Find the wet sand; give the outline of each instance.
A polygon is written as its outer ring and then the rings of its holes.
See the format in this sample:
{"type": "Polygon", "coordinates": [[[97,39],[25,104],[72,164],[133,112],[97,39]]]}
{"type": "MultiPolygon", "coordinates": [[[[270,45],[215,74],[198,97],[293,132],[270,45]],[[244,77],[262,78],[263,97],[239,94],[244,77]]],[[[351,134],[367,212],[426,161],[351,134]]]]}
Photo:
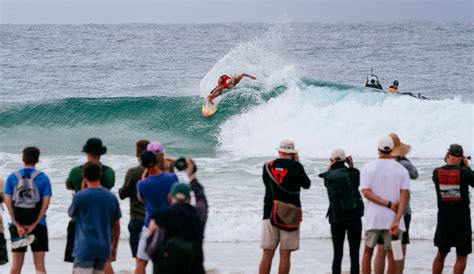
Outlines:
{"type": "MultiPolygon", "coordinates": [[[[257,273],[261,252],[258,242],[223,243],[207,242],[205,246],[206,267],[210,273],[230,273],[234,274],[241,273],[257,273]]],[[[300,251],[293,253],[291,273],[330,273],[332,260],[332,245],[329,239],[302,240],[300,251]]],[[[431,264],[437,250],[429,240],[414,240],[409,247],[406,263],[405,273],[431,273],[431,264]]],[[[50,251],[46,256],[46,267],[49,274],[59,274],[72,273],[72,264],[63,262],[64,247],[67,242],[63,239],[52,239],[50,243],[50,251]]],[[[128,241],[122,239],[119,246],[118,259],[114,264],[115,273],[126,274],[133,273],[134,261],[131,257],[128,241]]],[[[22,273],[35,273],[31,253],[28,253],[22,273]]],[[[451,273],[455,258],[454,249],[447,259],[445,266],[445,273],[451,273]]],[[[343,266],[343,271],[349,271],[350,265],[348,254],[348,247],[346,242],[344,253],[343,266]]],[[[474,261],[471,256],[465,273],[474,273],[474,261]]],[[[0,266],[0,274],[9,273],[10,264],[0,266]]],[[[278,255],[275,256],[272,273],[276,273],[278,265],[278,255]]],[[[150,267],[147,273],[151,273],[150,267]]]]}

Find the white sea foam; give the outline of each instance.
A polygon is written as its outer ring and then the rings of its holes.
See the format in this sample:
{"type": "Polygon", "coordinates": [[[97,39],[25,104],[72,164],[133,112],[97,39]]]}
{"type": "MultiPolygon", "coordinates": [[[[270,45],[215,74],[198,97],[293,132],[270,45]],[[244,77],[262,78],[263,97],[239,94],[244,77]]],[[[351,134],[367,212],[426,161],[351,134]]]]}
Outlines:
{"type": "MultiPolygon", "coordinates": [[[[199,167],[198,176],[205,189],[209,204],[209,216],[206,228],[206,241],[213,242],[236,242],[259,241],[260,237],[264,189],[261,179],[262,165],[269,157],[238,157],[230,156],[223,158],[199,158],[195,159],[199,167]]],[[[64,183],[69,170],[85,160],[83,156],[48,156],[42,157],[38,168],[44,171],[51,179],[53,191],[52,201],[47,214],[47,220],[50,238],[66,238],[68,219],[67,210],[72,200],[73,195],[71,191],[66,190],[64,183]]],[[[410,235],[415,239],[432,239],[436,225],[436,214],[437,210],[435,192],[431,178],[433,168],[442,164],[442,159],[414,159],[414,164],[419,168],[420,177],[417,181],[412,183],[411,203],[413,211],[410,235]]],[[[327,195],[321,179],[316,176],[327,168],[327,160],[302,157],[302,162],[312,181],[311,189],[302,191],[301,195],[304,214],[301,236],[303,239],[324,238],[330,238],[330,227],[325,217],[328,205],[327,195]]],[[[115,170],[117,181],[113,191],[116,195],[123,182],[125,171],[136,164],[135,156],[106,155],[103,160],[115,170]]],[[[7,177],[13,169],[20,167],[20,155],[14,154],[0,153],[0,176],[7,177]]],[[[120,201],[123,217],[121,221],[122,229],[121,238],[128,238],[129,206],[128,200],[120,201]]],[[[360,167],[367,161],[356,158],[356,166],[360,167]]],[[[10,222],[9,215],[4,213],[4,224],[10,222]]],[[[177,174],[182,181],[187,181],[183,173],[177,174]]]]}
{"type": "Polygon", "coordinates": [[[293,139],[302,155],[313,157],[327,157],[334,148],[342,147],[349,153],[361,157],[376,157],[376,144],[379,137],[396,131],[404,142],[412,145],[411,157],[424,158],[442,157],[450,143],[461,143],[467,152],[473,153],[473,105],[457,99],[433,100],[420,100],[407,96],[400,96],[354,90],[336,90],[324,87],[303,87],[290,83],[288,91],[264,104],[256,106],[227,120],[220,128],[219,139],[219,150],[230,152],[235,155],[258,156],[274,155],[274,149],[281,139],[293,139]]]}

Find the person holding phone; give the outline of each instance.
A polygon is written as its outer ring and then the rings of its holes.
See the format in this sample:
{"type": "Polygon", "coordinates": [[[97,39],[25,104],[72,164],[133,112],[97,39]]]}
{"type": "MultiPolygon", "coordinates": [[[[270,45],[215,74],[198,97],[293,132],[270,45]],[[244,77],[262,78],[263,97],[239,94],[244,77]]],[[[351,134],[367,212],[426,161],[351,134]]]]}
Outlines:
{"type": "Polygon", "coordinates": [[[360,177],[359,170],[354,167],[351,155],[346,157],[344,150],[340,149],[335,149],[332,153],[330,159],[330,166],[328,171],[318,175],[324,179],[324,184],[327,189],[328,198],[330,203],[326,217],[328,217],[331,225],[331,231],[334,253],[332,267],[332,274],[340,274],[343,255],[344,239],[347,231],[350,252],[351,266],[351,274],[359,274],[359,253],[362,229],[362,223],[361,218],[363,215],[364,207],[362,199],[358,190],[360,177]]]}

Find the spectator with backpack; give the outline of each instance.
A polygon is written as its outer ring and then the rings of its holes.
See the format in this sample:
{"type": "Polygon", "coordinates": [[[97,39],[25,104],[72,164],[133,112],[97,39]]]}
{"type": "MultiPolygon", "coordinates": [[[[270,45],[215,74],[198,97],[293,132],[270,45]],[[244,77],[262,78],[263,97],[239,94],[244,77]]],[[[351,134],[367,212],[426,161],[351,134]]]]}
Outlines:
{"type": "MultiPolygon", "coordinates": [[[[102,172],[100,180],[101,185],[107,189],[111,190],[115,183],[115,174],[112,168],[102,164],[100,161],[102,156],[107,152],[107,148],[102,144],[102,140],[97,138],[90,138],[83,147],[82,152],[86,153],[87,161],[85,162],[92,162],[97,163],[101,166],[102,172]]],[[[87,187],[83,175],[84,164],[73,168],[70,172],[66,180],[66,189],[72,190],[76,193],[87,187]]],[[[76,225],[74,217],[72,218],[68,224],[67,233],[67,239],[64,262],[75,262],[72,254],[74,247],[74,241],[76,225]]],[[[111,269],[111,265],[109,262],[106,266],[106,273],[110,273],[111,269]]]]}
{"type": "Polygon", "coordinates": [[[147,251],[154,262],[154,274],[162,273],[205,274],[203,263],[204,260],[202,247],[204,235],[204,230],[207,218],[208,210],[208,206],[206,197],[204,193],[204,189],[195,177],[196,167],[194,161],[188,157],[186,166],[186,170],[190,183],[188,184],[180,183],[174,184],[168,197],[170,208],[162,209],[158,211],[153,215],[149,225],[149,232],[152,236],[148,242],[147,251]],[[191,201],[190,190],[192,190],[196,199],[195,206],[191,205],[191,201]]]}
{"type": "Polygon", "coordinates": [[[359,171],[353,167],[353,162],[351,156],[346,157],[344,150],[337,149],[332,152],[330,160],[330,166],[328,171],[318,175],[324,179],[324,184],[327,189],[328,197],[330,203],[326,217],[328,217],[331,225],[331,232],[334,251],[332,270],[332,274],[340,274],[343,254],[344,240],[346,232],[347,231],[350,252],[351,266],[351,274],[359,274],[359,251],[361,239],[362,227],[361,217],[363,216],[364,205],[360,194],[358,190],[360,175],[359,171]],[[348,167],[345,164],[347,161],[348,167]]]}
{"type": "Polygon", "coordinates": [[[75,195],[72,203],[69,209],[69,215],[75,219],[76,226],[75,241],[73,253],[74,261],[74,274],[97,274],[104,273],[104,269],[106,264],[111,257],[115,256],[116,250],[117,243],[119,239],[121,213],[118,200],[112,193],[101,185],[100,180],[102,168],[98,163],[92,162],[87,162],[83,168],[84,180],[87,186],[86,188],[75,195]],[[112,231],[116,232],[113,238],[112,231]]]}
{"type": "Polygon", "coordinates": [[[4,265],[4,264],[8,263],[8,256],[6,242],[4,234],[4,229],[2,216],[3,211],[4,191],[4,181],[2,177],[0,177],[0,265],[4,265]]]}
{"type": "Polygon", "coordinates": [[[46,221],[46,212],[48,208],[52,194],[50,180],[43,172],[36,170],[35,166],[39,162],[40,150],[35,147],[26,147],[23,151],[23,156],[24,168],[12,173],[8,178],[5,187],[5,203],[12,220],[10,227],[10,231],[12,242],[12,250],[13,258],[11,270],[11,274],[17,274],[21,273],[28,244],[33,252],[33,258],[37,274],[45,274],[45,252],[49,252],[48,239],[48,231],[46,221]]]}
{"type": "Polygon", "coordinates": [[[290,253],[299,249],[300,235],[300,225],[302,218],[302,213],[300,197],[300,192],[301,188],[308,189],[312,184],[299,160],[298,153],[295,149],[295,145],[293,141],[285,140],[280,143],[278,150],[279,154],[279,158],[264,164],[262,177],[265,187],[264,205],[263,214],[261,246],[263,253],[259,268],[259,274],[266,274],[270,273],[273,257],[278,246],[280,246],[280,255],[279,274],[289,273],[290,269],[290,253]]]}

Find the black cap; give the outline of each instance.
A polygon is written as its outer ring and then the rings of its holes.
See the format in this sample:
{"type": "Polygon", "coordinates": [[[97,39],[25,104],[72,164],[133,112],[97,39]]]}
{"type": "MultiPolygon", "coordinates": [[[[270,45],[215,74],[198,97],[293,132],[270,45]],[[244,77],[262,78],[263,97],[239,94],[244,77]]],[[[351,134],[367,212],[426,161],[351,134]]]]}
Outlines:
{"type": "Polygon", "coordinates": [[[98,155],[102,155],[106,153],[107,149],[105,146],[103,146],[101,139],[97,138],[89,138],[86,143],[83,147],[83,149],[82,151],[89,154],[98,155]]]}
{"type": "Polygon", "coordinates": [[[448,152],[450,155],[457,157],[463,157],[463,149],[461,145],[456,144],[452,144],[449,149],[448,152]]]}
{"type": "Polygon", "coordinates": [[[157,163],[157,157],[153,152],[147,151],[145,151],[141,153],[140,157],[141,163],[143,167],[148,168],[155,166],[157,163]]]}

